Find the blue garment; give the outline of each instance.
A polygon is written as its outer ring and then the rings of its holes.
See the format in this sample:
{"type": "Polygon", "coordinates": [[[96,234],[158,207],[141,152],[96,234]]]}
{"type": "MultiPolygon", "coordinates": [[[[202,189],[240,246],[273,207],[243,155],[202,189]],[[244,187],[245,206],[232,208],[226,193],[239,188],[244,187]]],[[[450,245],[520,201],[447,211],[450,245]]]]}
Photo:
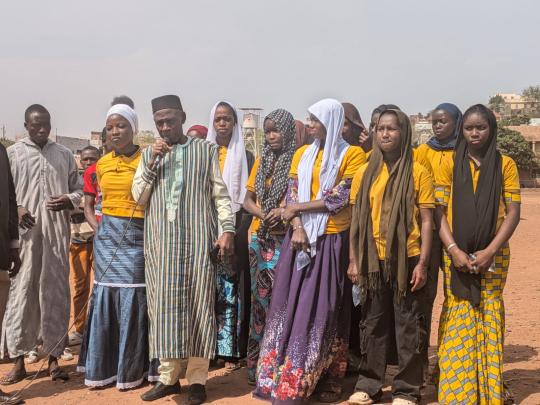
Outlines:
{"type": "Polygon", "coordinates": [[[459,132],[460,133],[462,125],[462,114],[459,108],[455,105],[451,103],[442,103],[436,107],[434,111],[439,110],[443,110],[448,113],[453,117],[455,124],[454,132],[452,136],[443,143],[438,138],[434,136],[428,140],[427,144],[433,149],[437,151],[443,151],[454,150],[456,143],[459,132]]]}
{"type": "Polygon", "coordinates": [[[79,359],[78,370],[85,372],[85,384],[89,386],[104,386],[115,382],[118,389],[134,388],[142,383],[145,376],[150,381],[157,381],[157,361],[150,362],[148,346],[148,322],[144,267],[143,240],[143,219],[133,219],[123,239],[124,231],[129,222],[129,218],[118,217],[103,215],[94,243],[95,260],[94,265],[95,279],[84,338],[79,359]]]}

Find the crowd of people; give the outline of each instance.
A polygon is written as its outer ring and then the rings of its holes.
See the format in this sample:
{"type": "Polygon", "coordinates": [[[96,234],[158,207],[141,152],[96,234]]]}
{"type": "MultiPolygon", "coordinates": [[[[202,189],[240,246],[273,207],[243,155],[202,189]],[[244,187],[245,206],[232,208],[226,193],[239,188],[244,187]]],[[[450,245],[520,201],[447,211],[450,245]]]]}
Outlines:
{"type": "MultiPolygon", "coordinates": [[[[12,370],[0,378],[0,385],[15,384],[26,377],[25,358],[39,350],[48,356],[48,373],[52,380],[70,378],[58,361],[71,355],[70,345],[81,344],[77,368],[89,388],[113,385],[122,390],[138,387],[146,380],[154,384],[140,399],[151,401],[181,392],[180,375],[185,372],[190,405],[205,403],[209,369],[215,361],[229,373],[245,365],[254,397],[277,404],[303,403],[314,397],[329,404],[342,398],[342,382],[347,372],[359,375],[354,394],[347,401],[352,405],[369,405],[381,399],[387,365],[398,366],[392,384],[393,405],[419,404],[423,384],[437,384],[440,404],[503,404],[510,395],[503,382],[504,309],[502,295],[509,265],[509,241],[520,219],[520,188],[516,163],[497,150],[497,123],[493,112],[479,103],[462,112],[454,104],[442,103],[432,111],[433,138],[414,149],[409,117],[392,103],[375,108],[366,128],[355,105],[325,98],[309,107],[307,126],[283,108],[270,112],[263,120],[264,142],[260,156],[254,156],[245,146],[238,112],[232,103],[219,100],[211,110],[208,127],[198,124],[185,131],[186,113],[178,96],[168,95],[152,99],[153,118],[159,135],[153,145],[143,150],[133,141],[138,131],[138,117],[132,100],[125,96],[115,98],[106,116],[102,150],[89,146],[80,152],[80,169],[70,150],[49,139],[52,118],[46,108],[37,104],[28,107],[23,118],[28,136],[6,149],[0,145],[0,266],[10,288],[1,289],[2,353],[14,361],[12,370]],[[428,346],[439,271],[444,275],[444,303],[440,321],[436,365],[429,371],[428,346]]],[[[21,397],[1,392],[0,403],[16,404],[21,397]]]]}

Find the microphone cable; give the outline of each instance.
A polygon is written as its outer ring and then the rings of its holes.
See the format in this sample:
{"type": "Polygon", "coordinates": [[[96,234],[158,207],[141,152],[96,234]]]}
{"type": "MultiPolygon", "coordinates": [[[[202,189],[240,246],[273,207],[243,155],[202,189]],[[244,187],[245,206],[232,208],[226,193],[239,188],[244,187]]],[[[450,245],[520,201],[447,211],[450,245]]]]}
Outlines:
{"type": "MultiPolygon", "coordinates": [[[[11,394],[5,394],[10,396],[7,400],[1,402],[0,404],[7,404],[16,398],[22,400],[21,394],[31,386],[40,374],[43,369],[45,362],[48,361],[51,354],[58,346],[64,342],[74,325],[76,320],[80,318],[87,308],[89,303],[92,298],[93,292],[77,315],[75,315],[71,324],[63,336],[47,353],[41,363],[40,367],[28,382],[21,388],[17,391],[11,394]]],[[[130,215],[129,220],[124,229],[119,242],[115,249],[111,258],[104,271],[103,271],[98,281],[94,280],[94,284],[101,282],[101,281],[109,269],[116,257],[118,251],[125,239],[125,237],[133,221],[134,215],[143,195],[147,189],[148,183],[144,182],[144,186],[130,215]]],[[[159,159],[155,158],[152,170],[156,171],[160,162],[161,162],[163,158],[159,159]]],[[[93,263],[92,265],[92,270],[94,270],[93,263]]],[[[141,163],[142,161],[142,155],[141,157],[141,163]]]]}

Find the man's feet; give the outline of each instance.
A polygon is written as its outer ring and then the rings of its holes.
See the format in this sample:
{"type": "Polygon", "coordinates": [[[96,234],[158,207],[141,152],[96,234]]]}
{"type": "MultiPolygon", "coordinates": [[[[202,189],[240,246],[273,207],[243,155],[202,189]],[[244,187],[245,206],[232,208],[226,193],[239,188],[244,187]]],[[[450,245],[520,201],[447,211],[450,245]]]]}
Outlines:
{"type": "Polygon", "coordinates": [[[81,344],[82,342],[82,338],[83,338],[82,334],[79,333],[75,331],[74,332],[70,332],[68,336],[68,346],[76,346],[81,344]]]}
{"type": "Polygon", "coordinates": [[[206,393],[205,386],[201,384],[193,384],[189,386],[188,395],[188,404],[191,405],[198,405],[202,404],[206,401],[207,397],[206,393]]]}
{"type": "Polygon", "coordinates": [[[65,381],[69,380],[69,375],[63,370],[62,370],[58,364],[58,361],[56,357],[50,356],[49,359],[48,369],[48,373],[51,378],[52,381],[60,380],[65,381]]]}
{"type": "Polygon", "coordinates": [[[176,394],[180,394],[181,388],[179,381],[172,385],[166,385],[158,381],[153,388],[141,395],[141,399],[144,401],[152,401],[171,395],[176,394]]]}
{"type": "Polygon", "coordinates": [[[23,401],[20,397],[16,395],[12,396],[11,394],[5,393],[4,392],[0,390],[0,404],[4,405],[15,405],[23,403],[23,401]]]}
{"type": "Polygon", "coordinates": [[[0,378],[0,385],[9,385],[17,383],[21,381],[27,377],[27,374],[24,365],[24,356],[20,356],[15,359],[14,365],[9,373],[1,377],[0,378]]]}

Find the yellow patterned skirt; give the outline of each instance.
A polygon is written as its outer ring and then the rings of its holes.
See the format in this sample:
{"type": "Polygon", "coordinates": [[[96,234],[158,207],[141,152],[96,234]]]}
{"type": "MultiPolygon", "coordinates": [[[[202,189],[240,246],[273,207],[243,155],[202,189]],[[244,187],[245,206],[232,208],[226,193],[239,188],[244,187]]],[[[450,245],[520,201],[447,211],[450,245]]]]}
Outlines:
{"type": "Polygon", "coordinates": [[[508,271],[510,251],[508,246],[500,249],[495,257],[495,271],[482,273],[480,305],[475,308],[466,300],[455,297],[450,290],[450,259],[445,253],[444,260],[444,290],[445,296],[439,330],[439,348],[438,352],[440,372],[438,399],[440,404],[451,405],[492,405],[503,404],[503,371],[504,305],[502,296],[508,271]]]}

